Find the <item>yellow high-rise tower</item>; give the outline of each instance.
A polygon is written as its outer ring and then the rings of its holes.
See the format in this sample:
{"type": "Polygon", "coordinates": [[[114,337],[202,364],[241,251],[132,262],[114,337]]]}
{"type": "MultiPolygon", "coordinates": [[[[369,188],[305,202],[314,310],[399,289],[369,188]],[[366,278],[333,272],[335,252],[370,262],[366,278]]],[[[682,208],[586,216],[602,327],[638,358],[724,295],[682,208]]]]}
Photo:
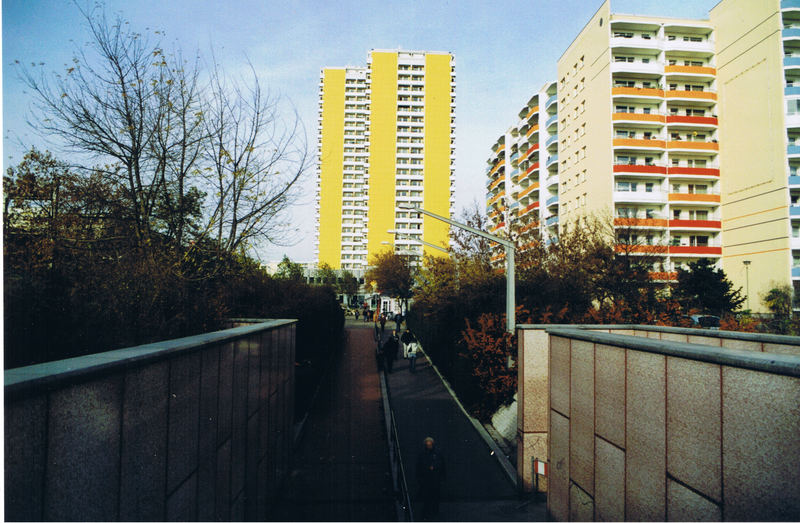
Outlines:
{"type": "Polygon", "coordinates": [[[321,72],[320,93],[316,215],[317,221],[316,251],[318,263],[326,263],[332,267],[360,272],[370,264],[373,255],[392,246],[398,253],[407,254],[418,260],[422,254],[436,255],[439,251],[421,246],[420,241],[446,247],[449,243],[449,225],[411,212],[397,210],[397,203],[415,204],[443,216],[451,216],[454,203],[454,175],[455,77],[453,56],[447,53],[394,50],[374,50],[369,53],[366,67],[326,68],[321,72]]]}

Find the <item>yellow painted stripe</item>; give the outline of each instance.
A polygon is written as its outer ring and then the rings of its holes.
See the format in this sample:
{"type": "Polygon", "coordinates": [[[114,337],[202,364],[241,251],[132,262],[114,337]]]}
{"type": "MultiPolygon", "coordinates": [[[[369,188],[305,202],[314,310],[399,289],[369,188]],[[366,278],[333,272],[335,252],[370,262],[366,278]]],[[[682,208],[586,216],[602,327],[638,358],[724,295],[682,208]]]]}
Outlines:
{"type": "MultiPolygon", "coordinates": [[[[776,249],[772,249],[759,251],[742,253],[738,254],[725,254],[724,257],[727,258],[741,256],[747,256],[773,252],[788,251],[792,249],[788,248],[778,248],[776,249]]],[[[723,245],[723,249],[725,248],[723,245]]]]}
{"type": "Polygon", "coordinates": [[[786,205],[768,209],[759,211],[738,216],[728,218],[724,218],[724,221],[729,221],[757,215],[766,213],[771,212],[777,210],[786,209],[786,205]]]}
{"type": "MultiPolygon", "coordinates": [[[[450,218],[450,146],[451,55],[426,54],[425,95],[425,145],[423,196],[423,206],[426,210],[450,218]]],[[[425,216],[423,220],[423,240],[435,245],[445,246],[449,245],[449,225],[444,222],[425,216]]],[[[424,247],[425,255],[446,256],[440,250],[424,247]]]]}
{"type": "Polygon", "coordinates": [[[322,112],[322,152],[320,160],[321,175],[320,184],[319,262],[328,264],[333,268],[340,268],[341,249],[342,197],[344,116],[345,100],[345,69],[325,69],[323,73],[322,112]]]}
{"type": "Polygon", "coordinates": [[[394,229],[395,203],[395,185],[397,106],[397,52],[372,52],[371,76],[370,121],[369,187],[368,234],[367,241],[368,256],[367,263],[371,264],[373,256],[387,248],[381,242],[392,242],[393,238],[386,230],[394,229]]]}

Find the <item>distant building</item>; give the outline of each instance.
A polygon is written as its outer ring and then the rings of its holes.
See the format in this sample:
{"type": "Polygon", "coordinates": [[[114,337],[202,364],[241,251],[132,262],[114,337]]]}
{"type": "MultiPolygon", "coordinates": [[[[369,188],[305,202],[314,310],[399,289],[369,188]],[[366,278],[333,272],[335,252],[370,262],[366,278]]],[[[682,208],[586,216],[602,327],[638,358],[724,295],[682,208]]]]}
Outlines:
{"type": "Polygon", "coordinates": [[[445,216],[452,216],[454,201],[455,67],[452,54],[421,51],[371,50],[365,67],[323,68],[320,80],[316,218],[316,253],[318,261],[338,269],[365,270],[373,255],[388,248],[420,258],[423,254],[442,255],[438,251],[421,246],[415,239],[443,246],[449,245],[449,225],[411,212],[395,210],[398,203],[413,204],[445,216]],[[395,230],[401,234],[389,234],[387,230],[395,230]]]}

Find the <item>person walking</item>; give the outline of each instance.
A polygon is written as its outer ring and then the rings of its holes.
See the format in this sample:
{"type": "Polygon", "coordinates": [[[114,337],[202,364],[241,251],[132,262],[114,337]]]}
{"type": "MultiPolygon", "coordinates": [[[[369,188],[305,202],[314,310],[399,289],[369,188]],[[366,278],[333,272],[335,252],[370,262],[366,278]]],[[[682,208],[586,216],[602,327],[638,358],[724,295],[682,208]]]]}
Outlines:
{"type": "Polygon", "coordinates": [[[381,334],[385,331],[385,327],[387,319],[386,320],[386,315],[383,313],[381,313],[379,319],[381,334]]]}
{"type": "Polygon", "coordinates": [[[406,330],[401,337],[400,340],[403,345],[404,357],[409,359],[409,371],[414,374],[415,370],[417,354],[419,348],[417,339],[409,329],[406,330]]]}
{"type": "Polygon", "coordinates": [[[387,373],[391,373],[394,361],[397,357],[399,347],[399,343],[395,332],[394,330],[383,345],[384,365],[387,373]]]}
{"type": "Polygon", "coordinates": [[[396,324],[396,329],[399,333],[401,331],[402,323],[404,318],[403,313],[399,312],[395,315],[394,320],[396,324]]]}
{"type": "Polygon", "coordinates": [[[422,452],[418,455],[416,473],[420,491],[420,497],[423,503],[423,509],[422,514],[423,520],[430,520],[438,516],[439,512],[439,506],[442,482],[444,481],[446,474],[445,462],[442,453],[436,448],[434,438],[429,436],[424,439],[422,452]]]}
{"type": "Polygon", "coordinates": [[[403,345],[403,357],[408,359],[409,355],[409,344],[416,341],[416,339],[412,333],[411,333],[410,329],[406,328],[401,337],[400,340],[403,345]]]}

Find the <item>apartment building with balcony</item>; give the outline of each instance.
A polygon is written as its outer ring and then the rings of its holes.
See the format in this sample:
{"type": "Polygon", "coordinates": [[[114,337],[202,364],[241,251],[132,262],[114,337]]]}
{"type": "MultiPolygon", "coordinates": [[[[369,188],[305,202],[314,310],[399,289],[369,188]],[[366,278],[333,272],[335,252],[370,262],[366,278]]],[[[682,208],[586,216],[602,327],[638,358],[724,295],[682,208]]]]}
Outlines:
{"type": "Polygon", "coordinates": [[[318,263],[328,263],[331,267],[358,271],[367,268],[373,255],[392,245],[395,250],[418,259],[424,254],[440,255],[439,251],[422,246],[419,241],[445,246],[449,245],[449,225],[412,212],[395,209],[401,203],[416,205],[441,215],[452,216],[454,202],[455,64],[452,54],[426,51],[371,50],[365,67],[325,68],[321,71],[319,106],[315,252],[318,263]]]}
{"type": "MultiPolygon", "coordinates": [[[[487,160],[487,213],[492,233],[516,239],[520,250],[529,248],[539,241],[548,241],[557,231],[558,202],[557,197],[558,185],[557,138],[554,123],[557,119],[557,100],[555,94],[555,82],[550,82],[532,96],[518,112],[516,123],[497,139],[487,160]],[[543,220],[543,216],[548,216],[550,226],[543,220]]],[[[498,245],[492,261],[498,264],[504,257],[504,251],[498,245]]]]}
{"type": "Polygon", "coordinates": [[[723,87],[720,100],[720,116],[725,122],[721,128],[720,153],[724,159],[725,175],[722,193],[723,268],[735,284],[749,291],[749,305],[755,311],[763,308],[759,296],[777,284],[790,284],[800,292],[800,127],[800,0],[723,0],[710,11],[710,18],[715,27],[717,46],[718,81],[723,87]]]}
{"type": "Polygon", "coordinates": [[[653,256],[652,277],[657,280],[674,279],[676,267],[698,258],[721,258],[720,174],[714,29],[709,21],[662,18],[612,13],[606,0],[558,61],[558,99],[559,212],[561,223],[573,222],[585,214],[605,215],[611,212],[621,248],[630,253],[646,253],[653,256]]]}

